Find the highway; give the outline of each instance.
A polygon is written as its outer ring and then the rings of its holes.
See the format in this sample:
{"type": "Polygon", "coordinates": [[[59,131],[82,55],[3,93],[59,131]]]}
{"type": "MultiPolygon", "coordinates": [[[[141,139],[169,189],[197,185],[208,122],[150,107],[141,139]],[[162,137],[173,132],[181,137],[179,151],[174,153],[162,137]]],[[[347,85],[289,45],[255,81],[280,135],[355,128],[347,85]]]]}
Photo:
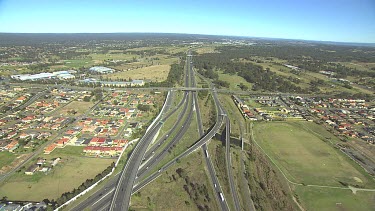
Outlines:
{"type": "Polygon", "coordinates": [[[170,161],[162,167],[159,169],[162,171],[157,171],[153,173],[145,179],[139,183],[135,185],[133,189],[133,193],[138,191],[150,182],[156,178],[171,166],[175,164],[178,160],[186,156],[187,156],[201,147],[208,141],[212,139],[219,130],[224,121],[224,117],[221,112],[220,114],[220,108],[218,113],[217,120],[213,127],[202,137],[194,144],[182,153],[174,158],[174,159],[170,161]]]}
{"type": "MultiPolygon", "coordinates": [[[[141,139],[133,151],[125,167],[119,180],[112,199],[110,206],[110,211],[124,210],[128,210],[133,186],[138,174],[139,168],[150,143],[151,143],[154,138],[159,130],[162,126],[163,122],[159,121],[156,125],[147,132],[141,139]]],[[[179,132],[171,143],[176,142],[180,139],[187,129],[190,124],[191,118],[191,113],[186,120],[187,125],[181,130],[179,132]]],[[[164,149],[160,155],[151,161],[150,165],[154,166],[163,158],[168,151],[164,149]]],[[[187,68],[185,76],[185,87],[189,87],[190,72],[187,68]]],[[[144,174],[149,170],[149,166],[145,166],[146,170],[141,170],[140,174],[144,174]]],[[[190,97],[190,93],[188,93],[188,100],[190,97]]],[[[189,104],[189,99],[187,103],[189,104]]]]}
{"type": "Polygon", "coordinates": [[[231,194],[234,200],[234,203],[236,211],[242,210],[240,208],[240,204],[237,192],[235,186],[232,170],[231,163],[230,143],[230,121],[228,115],[226,118],[226,165],[227,171],[230,187],[231,194]]]}
{"type": "MultiPolygon", "coordinates": [[[[183,98],[177,106],[172,111],[165,115],[166,111],[171,107],[171,100],[166,98],[165,105],[165,110],[161,112],[163,117],[159,120],[157,124],[152,127],[142,138],[138,143],[132,153],[120,177],[116,175],[117,180],[111,179],[110,185],[107,187],[99,190],[93,195],[83,202],[82,202],[71,210],[81,210],[84,208],[89,208],[93,210],[106,210],[110,205],[113,206],[109,209],[118,210],[127,210],[129,203],[131,190],[137,173],[137,170],[148,146],[157,132],[161,127],[164,121],[166,120],[174,113],[184,104],[187,105],[186,101],[188,96],[188,92],[186,91],[183,98]],[[123,178],[135,178],[131,180],[123,178]],[[124,202],[122,202],[121,198],[124,198],[124,202]],[[113,191],[108,192],[108,191],[113,189],[113,191]],[[116,197],[119,200],[115,200],[116,197]],[[118,182],[116,185],[116,180],[118,182]]],[[[189,81],[189,75],[185,79],[185,85],[188,85],[189,81]]]]}
{"type": "MultiPolygon", "coordinates": [[[[157,122],[138,142],[132,153],[129,158],[121,174],[114,192],[110,207],[110,210],[128,210],[129,203],[133,185],[136,177],[137,171],[141,163],[143,157],[149,145],[163,124],[160,120],[156,120],[157,122]]],[[[163,114],[165,109],[162,109],[161,114],[163,114]]],[[[168,99],[165,101],[168,102],[168,99]]]]}
{"type": "MultiPolygon", "coordinates": [[[[223,193],[221,186],[218,179],[208,151],[206,143],[201,146],[202,150],[207,168],[214,193],[215,198],[216,198],[220,205],[221,210],[227,211],[229,208],[227,202],[227,200],[225,200],[225,196],[223,194],[224,200],[223,200],[219,197],[219,193],[223,193]]],[[[196,113],[198,125],[198,133],[199,133],[202,138],[204,134],[204,132],[201,117],[197,94],[198,93],[194,92],[193,97],[196,113]]],[[[190,69],[193,80],[192,78],[192,86],[195,87],[196,85],[192,62],[190,57],[190,64],[189,71],[190,69]]],[[[216,111],[220,109],[216,108],[216,111]]],[[[220,105],[216,104],[217,107],[220,105]]]]}
{"type": "MultiPolygon", "coordinates": [[[[186,92],[183,99],[181,102],[185,104],[182,110],[172,128],[160,138],[148,149],[147,150],[142,163],[148,162],[148,161],[154,154],[162,145],[167,139],[167,138],[171,136],[171,135],[177,128],[180,124],[183,119],[183,115],[184,116],[186,112],[188,107],[187,98],[187,94],[186,92]]],[[[167,118],[164,119],[164,121],[171,116],[174,112],[171,112],[170,115],[168,114],[167,118]]],[[[179,104],[176,110],[182,105],[180,104],[179,104]]]]}
{"type": "MultiPolygon", "coordinates": [[[[188,129],[191,123],[193,114],[193,101],[191,92],[185,91],[184,96],[185,98],[187,95],[187,100],[185,101],[185,105],[183,110],[178,117],[176,122],[172,128],[158,141],[156,145],[154,144],[146,153],[144,158],[144,162],[139,170],[138,168],[137,181],[138,181],[144,177],[149,172],[158,164],[181,139],[188,129]],[[167,140],[170,135],[174,133],[177,129],[177,133],[165,146],[161,145],[167,140]],[[189,112],[185,118],[183,123],[180,126],[180,122],[183,120],[184,114],[185,116],[187,110],[189,110],[189,112]],[[155,152],[162,146],[164,147],[159,153],[155,152]]],[[[193,84],[192,76],[190,70],[189,65],[189,61],[187,58],[187,65],[185,77],[185,86],[188,87],[193,84]]]]}
{"type": "MultiPolygon", "coordinates": [[[[81,210],[88,207],[94,210],[108,210],[128,210],[131,194],[138,191],[146,185],[151,182],[159,176],[166,170],[173,165],[180,159],[188,155],[201,147],[203,150],[207,150],[205,143],[208,141],[218,132],[224,121],[225,115],[218,101],[216,90],[214,88],[213,98],[217,107],[217,120],[213,127],[204,135],[201,123],[199,107],[197,101],[197,97],[195,91],[185,91],[183,99],[176,108],[159,121],[145,134],[134,149],[124,169],[121,174],[110,180],[106,186],[99,190],[86,200],[75,207],[73,210],[81,210]],[[151,171],[168,152],[168,149],[179,141],[185,133],[188,128],[192,118],[194,109],[197,112],[199,124],[199,133],[203,136],[194,144],[182,153],[166,164],[158,170],[154,172],[149,176],[141,181],[136,180],[138,175],[139,180],[151,171]],[[148,147],[153,138],[161,127],[164,121],[177,111],[181,105],[185,103],[184,108],[179,117],[182,117],[187,109],[189,112],[180,129],[175,123],[176,128],[169,131],[151,147],[148,147]],[[178,130],[176,135],[158,154],[154,151],[160,147],[159,143],[163,143],[168,133],[172,133],[174,130],[178,130]],[[139,168],[142,161],[149,155],[149,159],[139,168]],[[195,104],[195,109],[192,108],[195,104]]],[[[205,158],[212,182],[219,202],[221,206],[221,210],[229,210],[226,200],[221,200],[218,193],[223,193],[212,164],[209,158],[205,158]]],[[[185,79],[185,87],[195,87],[195,82],[192,75],[192,69],[189,61],[185,79]]],[[[182,118],[178,118],[177,122],[181,121],[182,118]]]]}
{"type": "MultiPolygon", "coordinates": [[[[160,153],[154,153],[157,155],[154,155],[148,160],[142,166],[138,171],[137,178],[142,178],[156,166],[159,162],[163,160],[164,157],[168,154],[169,154],[169,149],[172,149],[174,145],[175,145],[181,140],[183,136],[189,128],[190,125],[192,120],[193,113],[193,109],[189,107],[189,112],[187,116],[187,117],[183,123],[181,129],[180,127],[177,133],[170,142],[169,141],[165,147],[164,147],[160,153]]],[[[188,102],[191,101],[190,93],[188,102]]],[[[192,103],[187,103],[188,106],[192,103]]]]}
{"type": "MultiPolygon", "coordinates": [[[[117,175],[109,180],[105,186],[98,190],[94,193],[88,198],[77,205],[73,208],[70,210],[76,211],[80,211],[85,209],[88,208],[91,210],[108,210],[108,208],[111,202],[111,200],[114,194],[115,188],[120,177],[120,174],[117,174],[117,175]]],[[[185,101],[185,96],[176,107],[172,111],[168,112],[172,107],[171,108],[172,100],[172,95],[173,97],[172,93],[169,98],[166,99],[165,104],[165,110],[161,112],[163,112],[162,119],[158,122],[163,122],[167,119],[181,107],[185,101]]],[[[154,126],[153,130],[157,129],[154,126]]]]}

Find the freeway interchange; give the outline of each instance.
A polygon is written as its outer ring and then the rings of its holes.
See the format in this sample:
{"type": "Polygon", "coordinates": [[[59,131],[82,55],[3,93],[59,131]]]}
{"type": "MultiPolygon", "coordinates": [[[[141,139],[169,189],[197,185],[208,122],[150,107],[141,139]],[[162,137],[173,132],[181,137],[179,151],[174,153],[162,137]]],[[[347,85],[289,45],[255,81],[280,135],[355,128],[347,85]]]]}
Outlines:
{"type": "Polygon", "coordinates": [[[231,170],[230,153],[230,122],[225,111],[218,100],[217,91],[211,82],[209,90],[212,95],[216,109],[216,122],[205,134],[202,125],[200,110],[198,103],[197,93],[200,89],[196,88],[195,75],[193,68],[192,57],[189,50],[187,57],[184,81],[184,88],[179,88],[184,92],[183,97],[176,107],[172,109],[171,104],[173,100],[173,90],[169,90],[163,107],[159,115],[153,122],[134,148],[125,166],[121,172],[108,180],[105,185],[86,199],[75,206],[70,210],[83,210],[87,208],[91,210],[109,210],[114,211],[129,210],[130,200],[132,194],[137,192],[161,175],[162,173],[173,165],[177,163],[179,159],[187,156],[193,152],[201,149],[204,155],[205,161],[214,195],[218,203],[221,210],[230,210],[228,203],[229,198],[233,199],[235,210],[241,210],[239,201],[231,170]],[[231,194],[229,196],[224,194],[207,149],[207,143],[219,132],[223,125],[226,129],[226,166],[229,179],[230,190],[231,194]],[[185,134],[193,120],[195,114],[198,125],[198,132],[200,137],[194,144],[165,164],[161,168],[155,169],[169,152],[182,138],[185,134]],[[165,121],[179,110],[181,110],[176,121],[173,125],[164,135],[157,139],[158,134],[165,121]],[[170,134],[175,134],[171,140],[167,141],[170,134]]]}

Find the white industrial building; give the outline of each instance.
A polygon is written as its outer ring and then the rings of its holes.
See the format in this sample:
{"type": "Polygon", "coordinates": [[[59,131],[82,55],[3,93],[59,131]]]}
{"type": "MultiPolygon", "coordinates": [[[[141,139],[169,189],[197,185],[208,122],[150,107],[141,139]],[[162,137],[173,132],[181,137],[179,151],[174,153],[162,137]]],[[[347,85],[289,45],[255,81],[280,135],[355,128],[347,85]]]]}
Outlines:
{"type": "Polygon", "coordinates": [[[112,69],[107,67],[99,66],[93,66],[95,67],[91,67],[89,70],[89,71],[98,73],[103,74],[112,73],[115,71],[112,69]]]}
{"type": "Polygon", "coordinates": [[[71,74],[67,73],[69,74],[63,74],[57,75],[57,78],[61,80],[66,80],[75,79],[75,76],[71,74]]]}
{"type": "Polygon", "coordinates": [[[47,73],[29,74],[16,75],[12,75],[11,78],[14,79],[24,81],[29,80],[36,81],[34,80],[50,79],[57,78],[61,80],[75,79],[75,76],[71,74],[67,71],[55,71],[57,72],[47,73]]]}

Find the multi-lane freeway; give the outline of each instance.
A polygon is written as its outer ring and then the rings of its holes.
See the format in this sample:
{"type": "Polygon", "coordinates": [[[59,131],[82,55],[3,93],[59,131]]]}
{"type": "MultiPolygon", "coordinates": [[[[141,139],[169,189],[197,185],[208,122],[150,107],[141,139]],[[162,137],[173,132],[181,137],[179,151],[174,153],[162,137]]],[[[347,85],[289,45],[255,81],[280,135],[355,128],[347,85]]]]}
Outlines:
{"type": "MultiPolygon", "coordinates": [[[[168,109],[162,109],[159,119],[155,119],[154,124],[148,129],[146,133],[138,142],[121,173],[110,179],[104,187],[98,190],[88,198],[73,208],[72,210],[82,210],[86,208],[93,210],[128,210],[129,207],[131,194],[136,192],[158,177],[166,170],[173,165],[180,159],[186,156],[200,148],[204,151],[205,163],[206,163],[213,189],[215,193],[215,197],[220,205],[220,210],[229,210],[228,203],[223,191],[209,155],[206,144],[220,129],[226,119],[226,114],[219,101],[217,95],[217,91],[213,86],[209,89],[212,93],[217,112],[216,122],[205,135],[203,130],[196,90],[194,89],[196,86],[194,73],[190,56],[187,56],[186,71],[184,80],[185,84],[184,95],[182,99],[176,107],[168,112],[172,100],[167,98],[163,107],[168,109]],[[159,169],[154,169],[168,153],[169,149],[180,141],[188,129],[193,117],[194,110],[197,116],[198,126],[198,133],[202,137],[186,150],[172,159],[159,169]],[[164,122],[178,110],[183,107],[173,127],[160,138],[154,142],[157,135],[164,122]],[[171,139],[171,134],[175,134],[171,139]]],[[[235,203],[238,200],[234,199],[235,203]]]]}
{"type": "MultiPolygon", "coordinates": [[[[135,148],[126,165],[121,175],[117,185],[114,191],[114,194],[110,206],[109,210],[128,210],[131,195],[133,186],[137,178],[145,175],[156,165],[165,157],[169,149],[180,140],[187,130],[190,124],[192,115],[192,108],[191,108],[181,128],[171,142],[169,142],[165,148],[161,152],[154,156],[149,159],[146,164],[141,167],[141,163],[145,156],[146,151],[152,141],[156,136],[164,121],[161,121],[152,127],[141,139],[135,148]]],[[[184,107],[183,114],[184,114],[192,101],[191,92],[185,91],[187,94],[187,102],[184,107]]],[[[189,69],[187,67],[185,77],[185,87],[190,87],[190,78],[191,78],[189,69]]],[[[186,93],[184,96],[186,97],[186,93]]]]}

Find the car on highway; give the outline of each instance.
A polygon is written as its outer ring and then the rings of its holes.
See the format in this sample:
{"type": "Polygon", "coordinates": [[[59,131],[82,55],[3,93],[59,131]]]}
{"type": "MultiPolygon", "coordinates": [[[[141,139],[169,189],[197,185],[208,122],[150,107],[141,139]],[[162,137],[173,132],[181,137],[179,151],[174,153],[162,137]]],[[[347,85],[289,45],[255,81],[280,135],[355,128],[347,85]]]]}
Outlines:
{"type": "Polygon", "coordinates": [[[219,196],[221,200],[222,201],[226,200],[224,198],[224,196],[221,191],[220,193],[219,191],[219,196]]]}

